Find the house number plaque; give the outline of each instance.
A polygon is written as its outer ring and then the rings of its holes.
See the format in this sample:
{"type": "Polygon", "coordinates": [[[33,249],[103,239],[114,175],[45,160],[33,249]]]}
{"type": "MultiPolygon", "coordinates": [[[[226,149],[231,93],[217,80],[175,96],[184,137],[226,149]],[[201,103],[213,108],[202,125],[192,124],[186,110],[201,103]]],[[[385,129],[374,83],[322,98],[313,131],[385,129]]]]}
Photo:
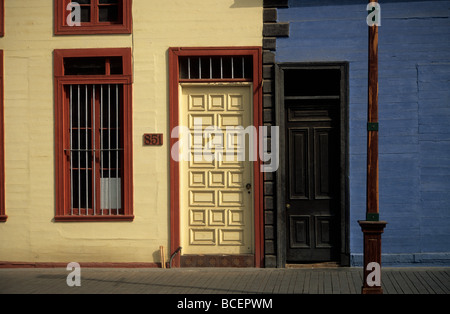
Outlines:
{"type": "Polygon", "coordinates": [[[154,146],[163,145],[163,134],[144,134],[144,145],[147,146],[154,146]]]}

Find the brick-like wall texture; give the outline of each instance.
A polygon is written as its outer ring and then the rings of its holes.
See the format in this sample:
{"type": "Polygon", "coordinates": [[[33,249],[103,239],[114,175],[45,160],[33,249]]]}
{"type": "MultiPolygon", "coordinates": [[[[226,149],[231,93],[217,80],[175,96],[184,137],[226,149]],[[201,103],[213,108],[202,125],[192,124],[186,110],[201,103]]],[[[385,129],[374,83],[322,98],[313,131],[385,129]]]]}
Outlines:
{"type": "MultiPolygon", "coordinates": [[[[270,126],[274,125],[275,119],[275,94],[274,92],[275,78],[274,70],[275,66],[275,61],[276,41],[278,37],[285,37],[289,36],[289,23],[279,23],[277,20],[277,8],[288,7],[288,1],[276,1],[264,0],[263,23],[263,116],[263,121],[265,126],[270,126]]],[[[264,220],[265,224],[264,228],[265,242],[264,248],[265,256],[265,267],[277,267],[276,244],[276,212],[275,177],[275,173],[266,172],[264,178],[264,220]]]]}

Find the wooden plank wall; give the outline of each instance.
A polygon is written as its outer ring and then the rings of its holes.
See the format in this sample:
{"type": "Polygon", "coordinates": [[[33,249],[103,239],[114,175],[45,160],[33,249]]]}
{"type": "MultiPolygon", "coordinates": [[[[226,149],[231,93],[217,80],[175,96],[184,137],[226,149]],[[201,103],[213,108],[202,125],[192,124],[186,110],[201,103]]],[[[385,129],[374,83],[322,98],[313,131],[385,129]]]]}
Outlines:
{"type": "MultiPolygon", "coordinates": [[[[383,237],[383,262],[392,265],[417,263],[450,264],[450,230],[448,226],[450,222],[450,100],[449,93],[450,53],[449,1],[393,1],[381,1],[381,24],[379,31],[379,150],[380,219],[388,221],[383,237]]],[[[350,139],[350,241],[353,265],[362,265],[362,233],[356,221],[365,218],[367,92],[367,43],[366,4],[355,1],[330,1],[326,0],[310,1],[290,0],[288,8],[278,8],[277,23],[289,23],[289,37],[277,38],[275,62],[349,61],[350,139]]]]}

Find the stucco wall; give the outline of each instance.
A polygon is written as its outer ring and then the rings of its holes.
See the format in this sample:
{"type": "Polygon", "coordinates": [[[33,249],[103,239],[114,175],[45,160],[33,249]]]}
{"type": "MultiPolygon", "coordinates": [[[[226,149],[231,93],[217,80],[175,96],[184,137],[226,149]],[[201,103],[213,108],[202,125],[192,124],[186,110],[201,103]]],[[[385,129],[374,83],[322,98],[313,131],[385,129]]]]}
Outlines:
{"type": "Polygon", "coordinates": [[[53,36],[53,1],[14,0],[5,2],[5,36],[0,39],[0,49],[4,49],[5,59],[5,137],[6,205],[7,223],[0,223],[0,261],[51,262],[159,262],[159,246],[164,244],[168,255],[169,235],[169,191],[168,68],[168,47],[177,46],[262,46],[262,0],[239,1],[235,0],[173,0],[169,1],[133,0],[133,35],[121,35],[53,36]],[[56,223],[52,220],[55,214],[54,163],[54,149],[53,50],[67,48],[95,48],[131,47],[133,51],[133,113],[134,221],[109,223],[56,223]],[[162,147],[143,147],[142,134],[152,132],[164,134],[165,142],[162,147]]]}

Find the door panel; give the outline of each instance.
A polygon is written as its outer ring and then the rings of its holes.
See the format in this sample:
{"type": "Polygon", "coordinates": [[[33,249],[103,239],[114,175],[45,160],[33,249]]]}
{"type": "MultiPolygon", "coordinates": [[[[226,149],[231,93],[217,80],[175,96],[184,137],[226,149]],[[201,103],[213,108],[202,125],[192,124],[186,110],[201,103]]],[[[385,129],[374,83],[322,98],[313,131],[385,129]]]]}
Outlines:
{"type": "Polygon", "coordinates": [[[291,215],[289,216],[290,234],[290,248],[311,248],[310,235],[310,216],[291,215]]]}
{"type": "Polygon", "coordinates": [[[288,174],[290,185],[290,199],[309,199],[309,193],[308,152],[308,129],[289,129],[290,146],[289,157],[291,170],[288,174]]]}
{"type": "Polygon", "coordinates": [[[329,151],[330,147],[330,137],[332,136],[330,128],[314,128],[314,141],[315,139],[314,148],[314,164],[315,178],[314,182],[315,192],[315,199],[331,199],[330,190],[330,168],[329,170],[330,162],[330,154],[333,153],[329,151]]]}
{"type": "Polygon", "coordinates": [[[231,128],[241,126],[245,128],[252,124],[252,84],[196,84],[182,84],[180,104],[180,125],[187,126],[190,132],[187,140],[191,149],[191,161],[180,161],[180,231],[183,254],[244,254],[253,253],[253,178],[252,174],[253,166],[248,158],[241,158],[247,147],[237,133],[225,132],[231,128]],[[201,130],[193,124],[201,121],[202,125],[201,130]],[[219,158],[219,150],[223,150],[223,157],[219,158]],[[209,152],[206,156],[202,151],[209,152]],[[214,126],[221,130],[210,128],[214,126]]]}

